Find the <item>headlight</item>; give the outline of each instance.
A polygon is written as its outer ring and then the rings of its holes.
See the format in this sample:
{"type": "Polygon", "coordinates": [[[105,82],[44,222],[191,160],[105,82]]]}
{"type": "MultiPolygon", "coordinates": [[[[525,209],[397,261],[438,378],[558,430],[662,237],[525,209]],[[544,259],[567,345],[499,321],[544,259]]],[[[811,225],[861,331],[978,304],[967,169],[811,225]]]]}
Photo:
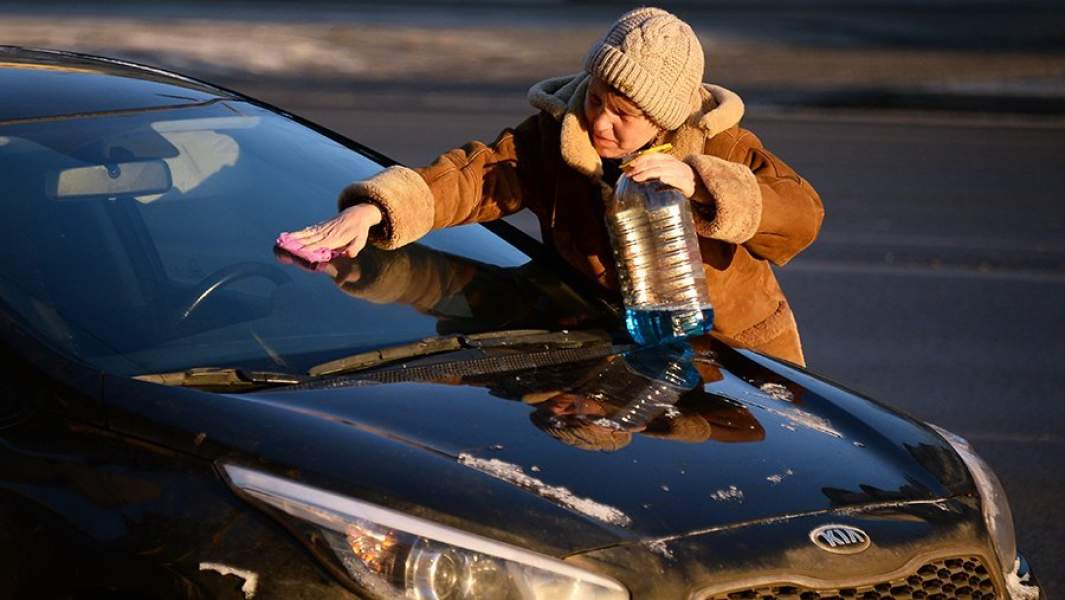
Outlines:
{"type": "Polygon", "coordinates": [[[627,590],[616,581],[578,568],[556,559],[536,554],[513,546],[372,504],[234,465],[223,465],[230,484],[238,491],[298,519],[308,534],[308,543],[314,548],[331,552],[361,592],[378,599],[401,597],[423,600],[454,600],[489,598],[504,600],[574,599],[623,600],[630,598],[627,590]]]}
{"type": "Polygon", "coordinates": [[[937,432],[953,447],[967,467],[975,482],[981,498],[982,512],[994,546],[1003,574],[1011,573],[1017,559],[1017,551],[1013,519],[1005,491],[996,475],[987,463],[977,455],[967,440],[953,433],[931,424],[927,424],[937,432]]]}

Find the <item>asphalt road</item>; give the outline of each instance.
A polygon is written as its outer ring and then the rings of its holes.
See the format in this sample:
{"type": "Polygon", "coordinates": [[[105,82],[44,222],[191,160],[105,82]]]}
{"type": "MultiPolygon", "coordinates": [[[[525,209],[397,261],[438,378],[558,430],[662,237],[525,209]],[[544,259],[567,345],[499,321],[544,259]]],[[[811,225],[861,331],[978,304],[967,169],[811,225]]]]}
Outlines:
{"type": "MultiPolygon", "coordinates": [[[[756,110],[744,121],[768,146],[810,180],[823,196],[827,213],[820,239],[805,253],[777,272],[798,316],[810,368],[920,418],[951,429],[969,438],[1000,475],[1011,499],[1021,547],[1051,595],[1065,592],[1065,509],[1061,508],[1065,491],[1065,329],[1065,128],[1049,124],[943,119],[821,115],[759,116],[756,110]]],[[[430,94],[414,105],[384,103],[372,110],[364,98],[322,106],[307,96],[280,92],[264,96],[408,164],[425,163],[441,151],[469,139],[491,140],[500,128],[515,123],[528,112],[519,96],[436,99],[430,94]]]]}

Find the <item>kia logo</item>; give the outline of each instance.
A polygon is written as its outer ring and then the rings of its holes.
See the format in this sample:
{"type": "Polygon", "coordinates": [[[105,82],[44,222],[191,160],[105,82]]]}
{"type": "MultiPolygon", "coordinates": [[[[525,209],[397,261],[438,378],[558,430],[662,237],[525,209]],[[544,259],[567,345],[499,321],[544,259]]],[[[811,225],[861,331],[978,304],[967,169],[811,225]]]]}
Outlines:
{"type": "Polygon", "coordinates": [[[860,529],[845,525],[831,524],[819,527],[810,532],[809,536],[812,542],[820,548],[828,552],[839,554],[855,554],[866,550],[871,544],[870,536],[860,529]]]}

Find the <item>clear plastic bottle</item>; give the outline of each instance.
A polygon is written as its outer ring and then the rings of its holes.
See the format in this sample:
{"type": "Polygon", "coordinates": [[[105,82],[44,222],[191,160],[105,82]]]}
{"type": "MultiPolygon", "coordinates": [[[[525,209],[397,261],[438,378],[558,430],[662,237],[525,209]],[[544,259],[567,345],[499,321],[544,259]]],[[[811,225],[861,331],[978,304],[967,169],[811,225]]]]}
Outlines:
{"type": "Polygon", "coordinates": [[[676,189],[657,181],[635,182],[624,174],[618,179],[613,199],[605,212],[626,311],[626,327],[635,341],[642,345],[650,345],[707,333],[712,327],[714,314],[709,295],[688,199],[676,189]]]}

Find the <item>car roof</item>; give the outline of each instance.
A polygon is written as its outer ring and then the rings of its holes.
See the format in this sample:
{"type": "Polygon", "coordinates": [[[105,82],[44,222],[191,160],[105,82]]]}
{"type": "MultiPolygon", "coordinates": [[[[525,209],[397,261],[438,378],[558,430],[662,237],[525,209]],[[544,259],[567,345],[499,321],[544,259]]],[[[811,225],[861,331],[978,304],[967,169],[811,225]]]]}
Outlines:
{"type": "Polygon", "coordinates": [[[0,124],[5,124],[60,117],[157,109],[208,103],[236,96],[224,90],[168,71],[123,61],[68,52],[0,46],[0,90],[0,124]]]}

